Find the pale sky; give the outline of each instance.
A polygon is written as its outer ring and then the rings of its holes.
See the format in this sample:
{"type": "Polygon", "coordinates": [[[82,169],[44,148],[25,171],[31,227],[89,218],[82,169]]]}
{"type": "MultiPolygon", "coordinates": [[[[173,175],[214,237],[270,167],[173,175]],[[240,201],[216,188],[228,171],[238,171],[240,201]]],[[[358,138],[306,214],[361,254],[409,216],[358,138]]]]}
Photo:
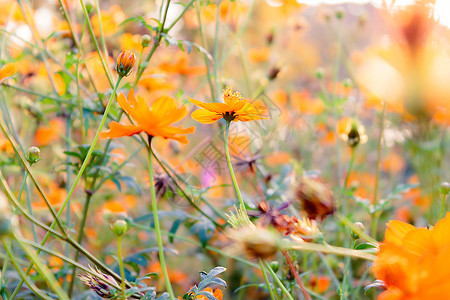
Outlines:
{"type": "MultiPolygon", "coordinates": [[[[442,24],[450,28],[450,0],[436,0],[435,15],[437,19],[439,19],[442,24]]],[[[380,0],[298,0],[298,2],[307,4],[312,5],[324,4],[324,3],[328,4],[349,3],[349,2],[356,3],[372,3],[376,5],[379,5],[384,1],[380,0]]],[[[414,0],[396,0],[394,5],[405,5],[410,4],[414,2],[414,0]]],[[[393,0],[384,0],[389,5],[393,0]]]]}

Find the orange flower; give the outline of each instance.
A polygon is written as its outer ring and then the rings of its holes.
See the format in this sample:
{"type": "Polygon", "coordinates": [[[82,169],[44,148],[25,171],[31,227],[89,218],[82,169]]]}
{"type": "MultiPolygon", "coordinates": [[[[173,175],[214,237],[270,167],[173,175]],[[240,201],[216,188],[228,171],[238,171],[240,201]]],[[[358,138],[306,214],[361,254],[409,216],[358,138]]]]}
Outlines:
{"type": "Polygon", "coordinates": [[[265,109],[262,108],[251,103],[242,97],[240,93],[234,91],[228,86],[223,93],[224,103],[206,103],[190,98],[189,99],[192,103],[202,108],[193,112],[191,115],[193,119],[201,123],[208,124],[213,123],[222,118],[228,122],[237,121],[247,122],[252,120],[265,119],[265,109]]]}
{"type": "Polygon", "coordinates": [[[376,278],[382,280],[387,285],[387,290],[381,294],[378,299],[403,300],[436,299],[450,299],[450,290],[447,283],[450,275],[450,262],[448,258],[450,254],[450,215],[448,212],[446,217],[441,220],[433,227],[429,229],[425,228],[418,228],[400,221],[390,221],[387,225],[384,242],[380,245],[380,249],[377,255],[373,268],[376,278]]]}
{"type": "MultiPolygon", "coordinates": [[[[211,288],[208,287],[202,290],[203,291],[209,292],[214,295],[214,297],[218,300],[222,300],[223,298],[223,292],[219,289],[217,289],[213,291],[212,288],[211,288]]],[[[197,297],[196,295],[196,300],[208,300],[207,296],[199,295],[197,297]]],[[[181,296],[176,299],[182,300],[181,296]]]]}
{"type": "Polygon", "coordinates": [[[12,76],[17,70],[16,65],[11,63],[3,66],[0,70],[0,84],[8,77],[12,76]]]}
{"type": "Polygon", "coordinates": [[[189,57],[187,53],[183,52],[178,52],[175,56],[175,58],[171,57],[171,62],[164,62],[159,65],[159,68],[163,71],[169,73],[174,73],[182,75],[189,75],[193,76],[200,75],[206,73],[206,66],[189,66],[189,57]]]}
{"type": "Polygon", "coordinates": [[[179,127],[173,127],[172,124],[184,118],[187,113],[186,107],[177,107],[174,99],[167,96],[161,96],[155,100],[150,108],[142,97],[136,97],[133,90],[129,91],[127,99],[122,92],[118,97],[117,100],[122,109],[136,122],[136,125],[124,125],[117,122],[111,122],[109,125],[110,130],[106,132],[101,133],[101,138],[115,138],[125,136],[130,136],[144,132],[153,137],[157,136],[166,139],[172,139],[185,144],[188,142],[187,138],[184,134],[194,133],[195,129],[194,127],[183,129],[179,127]]]}

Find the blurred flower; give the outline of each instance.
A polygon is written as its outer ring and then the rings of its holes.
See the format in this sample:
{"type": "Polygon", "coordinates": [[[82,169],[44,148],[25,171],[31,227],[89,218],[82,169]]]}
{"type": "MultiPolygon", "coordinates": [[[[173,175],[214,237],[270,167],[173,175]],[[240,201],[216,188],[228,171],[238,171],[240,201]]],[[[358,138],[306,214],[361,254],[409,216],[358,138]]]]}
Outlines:
{"type": "Polygon", "coordinates": [[[329,277],[325,276],[317,276],[317,278],[315,275],[311,276],[309,283],[312,288],[319,293],[323,293],[327,290],[329,286],[331,281],[329,277]]]}
{"type": "Polygon", "coordinates": [[[294,183],[295,199],[299,202],[303,209],[306,213],[309,219],[324,219],[326,216],[334,213],[336,209],[335,203],[332,192],[327,186],[318,180],[308,177],[303,176],[298,180],[294,183]]]}
{"type": "Polygon", "coordinates": [[[82,282],[82,283],[90,288],[101,297],[106,298],[111,298],[115,296],[117,290],[112,286],[119,286],[115,279],[109,275],[103,273],[103,272],[99,271],[97,267],[90,265],[89,264],[89,268],[94,275],[87,273],[81,274],[77,276],[82,282]],[[109,284],[105,283],[104,281],[108,282],[109,284]],[[100,278],[104,280],[100,280],[100,278]]]}
{"type": "Polygon", "coordinates": [[[185,134],[194,133],[195,128],[191,127],[186,129],[171,126],[172,124],[181,120],[187,114],[187,110],[185,106],[177,107],[175,100],[167,96],[161,96],[155,100],[150,108],[142,97],[136,97],[133,90],[129,91],[127,99],[122,92],[118,97],[117,100],[122,109],[136,122],[136,125],[124,125],[114,121],[109,124],[110,129],[106,132],[101,133],[101,138],[116,138],[126,136],[130,136],[144,132],[153,137],[157,136],[166,139],[172,139],[184,143],[189,143],[185,134]]]}
{"type": "Polygon", "coordinates": [[[247,122],[253,120],[263,119],[267,118],[265,115],[265,110],[251,103],[242,97],[240,93],[234,91],[228,86],[223,93],[224,103],[206,103],[190,98],[189,99],[192,103],[203,108],[193,112],[191,115],[193,119],[201,123],[207,124],[215,122],[223,118],[228,122],[237,121],[247,122]]]}
{"type": "Polygon", "coordinates": [[[141,40],[141,35],[137,34],[125,33],[121,35],[119,40],[121,49],[131,49],[137,52],[141,51],[142,47],[141,40]]]}
{"type": "Polygon", "coordinates": [[[45,146],[49,145],[54,142],[60,138],[60,132],[62,132],[62,129],[64,125],[64,121],[60,118],[56,118],[48,122],[50,124],[46,125],[40,125],[36,131],[34,139],[37,146],[45,146]]]}
{"type": "Polygon", "coordinates": [[[17,70],[16,64],[10,63],[5,65],[0,69],[0,84],[7,78],[13,75],[17,70]]]}
{"type": "Polygon", "coordinates": [[[270,48],[268,47],[263,47],[259,48],[252,48],[248,50],[247,55],[247,56],[252,63],[256,63],[265,62],[269,59],[270,53],[270,48]]]}
{"type": "Polygon", "coordinates": [[[189,57],[187,53],[179,51],[175,56],[171,58],[170,62],[164,62],[159,65],[159,69],[165,72],[170,73],[174,73],[182,75],[187,75],[194,76],[201,75],[206,73],[206,67],[202,65],[200,66],[189,66],[189,57]]]}
{"type": "Polygon", "coordinates": [[[448,278],[450,278],[450,262],[448,258],[450,254],[450,214],[448,214],[433,227],[429,228],[418,228],[400,221],[390,221],[387,225],[384,242],[381,244],[374,263],[373,270],[377,279],[381,280],[385,283],[387,290],[380,295],[378,299],[400,300],[415,299],[450,299],[450,290],[448,287],[448,278]]]}
{"type": "Polygon", "coordinates": [[[357,121],[351,118],[347,117],[339,120],[337,124],[337,132],[340,138],[347,143],[350,147],[354,148],[359,144],[363,144],[367,142],[367,135],[365,134],[365,130],[364,126],[357,121]]]}
{"type": "Polygon", "coordinates": [[[290,96],[291,104],[293,108],[298,110],[299,111],[304,114],[313,115],[317,115],[323,112],[325,107],[325,105],[323,101],[319,99],[314,99],[310,96],[309,92],[293,92],[290,96]]]}
{"type": "Polygon", "coordinates": [[[381,102],[386,102],[386,109],[400,112],[404,118],[409,119],[413,118],[429,120],[433,119],[438,122],[449,123],[448,119],[442,118],[443,114],[448,116],[450,104],[448,100],[450,93],[450,87],[447,82],[450,75],[450,57],[447,47],[442,41],[433,16],[433,9],[434,1],[426,1],[422,0],[396,11],[392,18],[395,24],[392,42],[387,46],[372,48],[367,51],[366,56],[359,65],[355,76],[362,90],[373,104],[377,100],[381,102]]]}
{"type": "Polygon", "coordinates": [[[228,230],[228,236],[237,243],[239,247],[245,254],[251,258],[255,258],[268,259],[272,258],[278,251],[281,245],[281,238],[276,231],[269,229],[265,227],[255,226],[243,226],[238,229],[228,230]]]}
{"type": "Polygon", "coordinates": [[[127,17],[120,6],[116,5],[112,5],[108,10],[102,10],[100,16],[101,14],[101,24],[102,32],[100,29],[100,22],[98,14],[94,14],[91,19],[93,29],[96,36],[100,36],[102,34],[105,36],[111,36],[117,33],[118,27],[119,29],[119,24],[123,22],[127,17]]]}

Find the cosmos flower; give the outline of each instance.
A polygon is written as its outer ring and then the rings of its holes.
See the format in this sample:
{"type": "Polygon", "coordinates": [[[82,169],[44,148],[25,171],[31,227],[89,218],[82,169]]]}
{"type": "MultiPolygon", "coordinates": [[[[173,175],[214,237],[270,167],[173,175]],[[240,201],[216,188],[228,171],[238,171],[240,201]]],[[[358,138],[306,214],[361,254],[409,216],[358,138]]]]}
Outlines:
{"type": "Polygon", "coordinates": [[[15,64],[10,63],[5,65],[1,68],[0,69],[0,84],[7,78],[13,75],[17,70],[17,68],[15,64]]]}
{"type": "Polygon", "coordinates": [[[229,86],[224,90],[223,95],[224,103],[206,103],[189,98],[190,102],[202,108],[193,112],[191,115],[193,119],[201,123],[208,124],[213,123],[223,118],[226,122],[236,121],[249,122],[247,121],[262,119],[266,119],[265,113],[265,109],[257,105],[251,103],[247,100],[243,98],[239,92],[233,91],[229,86]]]}
{"type": "Polygon", "coordinates": [[[380,246],[373,268],[376,278],[383,281],[387,289],[377,299],[387,300],[450,299],[450,290],[448,286],[448,278],[450,278],[450,262],[448,258],[450,254],[450,214],[448,214],[433,227],[429,228],[417,228],[409,224],[399,221],[390,221],[387,225],[384,242],[380,246]]]}
{"type": "Polygon", "coordinates": [[[129,91],[127,99],[122,93],[118,96],[117,100],[122,109],[135,121],[135,125],[124,125],[117,122],[110,122],[108,131],[101,134],[101,137],[111,139],[126,136],[130,136],[144,132],[153,137],[161,137],[165,139],[172,139],[184,144],[189,143],[185,134],[189,134],[195,131],[194,127],[184,129],[179,127],[172,126],[172,124],[177,122],[184,118],[187,113],[186,107],[177,107],[175,100],[167,96],[162,96],[156,99],[150,108],[142,97],[136,97],[133,90],[129,91]]]}

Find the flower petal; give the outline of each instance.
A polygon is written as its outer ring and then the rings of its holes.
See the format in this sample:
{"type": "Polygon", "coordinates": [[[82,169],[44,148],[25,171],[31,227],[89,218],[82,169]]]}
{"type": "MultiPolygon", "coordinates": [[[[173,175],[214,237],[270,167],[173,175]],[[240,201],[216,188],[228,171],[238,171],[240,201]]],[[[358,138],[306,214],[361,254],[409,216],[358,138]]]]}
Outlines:
{"type": "Polygon", "coordinates": [[[229,106],[223,103],[205,103],[197,100],[191,99],[193,98],[188,97],[191,103],[192,103],[200,107],[208,110],[212,112],[220,113],[224,113],[228,111],[232,111],[232,108],[229,106]]]}
{"type": "Polygon", "coordinates": [[[214,112],[212,112],[206,109],[201,109],[194,111],[191,115],[192,118],[198,122],[205,124],[209,124],[213,123],[217,121],[223,117],[221,114],[214,112]]]}
{"type": "Polygon", "coordinates": [[[100,134],[100,138],[108,138],[108,139],[121,137],[126,136],[131,136],[135,134],[137,134],[143,131],[142,127],[138,125],[124,125],[114,121],[109,124],[109,130],[100,134]]]}

